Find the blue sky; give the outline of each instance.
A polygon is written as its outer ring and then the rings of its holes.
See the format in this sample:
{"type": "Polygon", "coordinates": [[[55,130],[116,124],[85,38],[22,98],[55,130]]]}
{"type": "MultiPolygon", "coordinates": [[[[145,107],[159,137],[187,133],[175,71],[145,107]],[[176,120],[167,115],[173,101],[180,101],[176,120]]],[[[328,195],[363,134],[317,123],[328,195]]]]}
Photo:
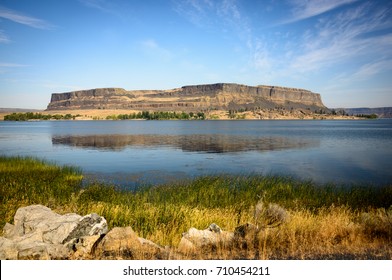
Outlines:
{"type": "Polygon", "coordinates": [[[0,107],[45,108],[50,100],[51,93],[102,87],[121,87],[127,89],[171,89],[185,85],[224,82],[252,85],[275,85],[308,89],[321,94],[326,107],[373,107],[392,106],[392,1],[330,0],[249,0],[148,0],[144,1],[128,0],[69,0],[65,1],[45,0],[1,0],[0,5],[0,107]]]}

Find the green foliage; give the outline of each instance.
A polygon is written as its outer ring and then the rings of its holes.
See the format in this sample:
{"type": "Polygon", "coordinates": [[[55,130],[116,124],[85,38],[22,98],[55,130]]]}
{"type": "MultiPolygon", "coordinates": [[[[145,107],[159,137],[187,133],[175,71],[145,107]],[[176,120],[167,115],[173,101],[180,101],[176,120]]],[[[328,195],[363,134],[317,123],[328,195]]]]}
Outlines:
{"type": "Polygon", "coordinates": [[[105,118],[108,120],[130,120],[134,119],[155,120],[194,120],[198,119],[203,120],[205,119],[205,115],[203,112],[199,112],[196,114],[192,112],[188,113],[184,112],[179,113],[175,112],[154,112],[145,111],[141,112],[128,114],[110,115],[105,118]]]}
{"type": "Polygon", "coordinates": [[[358,114],[357,117],[371,119],[377,119],[378,117],[377,115],[373,113],[374,114],[358,114]]]}
{"type": "Polygon", "coordinates": [[[65,114],[67,115],[57,114],[53,115],[49,114],[45,114],[28,112],[26,113],[13,113],[9,115],[5,115],[4,117],[4,121],[18,121],[39,120],[69,120],[74,119],[81,115],[77,115],[65,114]]]}

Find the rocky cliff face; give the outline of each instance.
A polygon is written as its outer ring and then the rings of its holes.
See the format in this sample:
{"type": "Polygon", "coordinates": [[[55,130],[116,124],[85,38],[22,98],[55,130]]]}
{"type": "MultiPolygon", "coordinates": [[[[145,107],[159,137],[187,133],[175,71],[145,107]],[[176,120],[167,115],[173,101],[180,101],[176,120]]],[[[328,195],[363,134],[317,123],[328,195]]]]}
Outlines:
{"type": "Polygon", "coordinates": [[[281,107],[289,109],[294,108],[301,108],[313,110],[326,109],[321,100],[321,96],[308,90],[273,86],[249,86],[237,84],[220,83],[213,84],[186,86],[180,88],[168,90],[137,90],[129,91],[118,88],[104,88],[52,94],[51,101],[46,109],[51,110],[78,109],[125,109],[159,111],[190,111],[244,109],[263,108],[272,108],[281,107]]]}

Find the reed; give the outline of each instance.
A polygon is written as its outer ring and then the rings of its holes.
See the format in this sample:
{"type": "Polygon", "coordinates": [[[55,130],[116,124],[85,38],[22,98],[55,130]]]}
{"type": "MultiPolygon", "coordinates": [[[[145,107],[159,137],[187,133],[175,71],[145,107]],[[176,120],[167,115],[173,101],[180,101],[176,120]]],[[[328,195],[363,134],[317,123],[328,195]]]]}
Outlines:
{"type": "MultiPolygon", "coordinates": [[[[392,247],[392,186],[377,187],[367,186],[344,186],[328,185],[320,186],[309,181],[305,182],[282,176],[262,176],[258,175],[240,176],[223,175],[215,176],[205,176],[173,184],[144,186],[136,191],[98,183],[92,183],[86,186],[82,184],[82,172],[76,167],[60,166],[33,158],[7,157],[1,156],[0,161],[0,227],[4,226],[6,222],[12,223],[12,218],[19,207],[34,204],[43,204],[60,213],[73,212],[83,215],[94,212],[106,218],[110,228],[117,226],[131,226],[140,236],[162,245],[177,246],[181,238],[181,234],[191,227],[203,229],[214,223],[218,224],[222,229],[232,231],[238,226],[249,222],[258,224],[256,212],[260,216],[260,200],[265,205],[272,205],[268,211],[277,211],[283,208],[288,213],[287,221],[276,227],[261,231],[254,249],[241,256],[247,258],[316,258],[321,255],[338,256],[335,254],[364,254],[369,248],[392,247]]],[[[238,252],[224,252],[226,258],[237,258],[238,252]]],[[[390,257],[392,252],[383,250],[390,257]]]]}

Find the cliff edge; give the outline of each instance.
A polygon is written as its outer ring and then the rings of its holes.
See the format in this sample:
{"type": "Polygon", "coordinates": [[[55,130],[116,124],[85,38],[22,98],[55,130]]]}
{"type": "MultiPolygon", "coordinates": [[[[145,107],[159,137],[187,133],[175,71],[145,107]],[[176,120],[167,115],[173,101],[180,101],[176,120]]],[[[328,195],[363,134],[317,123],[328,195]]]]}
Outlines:
{"type": "Polygon", "coordinates": [[[260,108],[271,109],[275,108],[320,110],[321,109],[328,110],[322,102],[320,94],[314,93],[308,90],[292,88],[260,85],[261,86],[251,86],[227,83],[219,83],[215,84],[211,84],[184,86],[180,88],[165,90],[133,90],[129,91],[119,88],[105,88],[59,93],[53,93],[49,104],[46,110],[99,109],[121,109],[157,111],[183,111],[188,112],[193,111],[216,110],[231,110],[260,108]]]}

